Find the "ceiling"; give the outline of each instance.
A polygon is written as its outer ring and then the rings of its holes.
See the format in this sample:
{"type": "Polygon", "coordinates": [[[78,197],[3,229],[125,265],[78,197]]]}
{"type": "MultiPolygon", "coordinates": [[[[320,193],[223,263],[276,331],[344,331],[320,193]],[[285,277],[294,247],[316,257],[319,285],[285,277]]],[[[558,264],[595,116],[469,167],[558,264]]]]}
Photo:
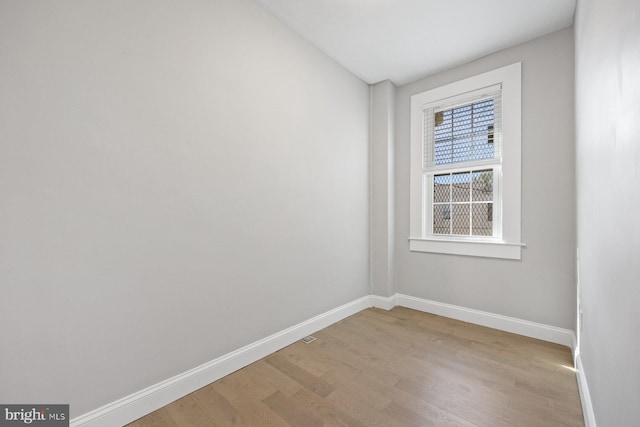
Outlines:
{"type": "Polygon", "coordinates": [[[261,5],[302,36],[356,75],[370,84],[389,79],[398,85],[468,62],[488,54],[572,25],[576,0],[310,0],[255,0],[261,5]]]}

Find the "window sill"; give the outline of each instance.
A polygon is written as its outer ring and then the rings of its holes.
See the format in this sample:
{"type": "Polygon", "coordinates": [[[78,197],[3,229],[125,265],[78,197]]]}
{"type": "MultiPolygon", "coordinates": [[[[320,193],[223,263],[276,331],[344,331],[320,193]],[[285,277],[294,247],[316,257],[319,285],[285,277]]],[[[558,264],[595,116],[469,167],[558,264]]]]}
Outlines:
{"type": "Polygon", "coordinates": [[[521,248],[526,245],[519,243],[509,243],[493,241],[474,241],[452,240],[437,239],[409,238],[410,244],[410,251],[460,255],[494,258],[521,260],[521,248]]]}

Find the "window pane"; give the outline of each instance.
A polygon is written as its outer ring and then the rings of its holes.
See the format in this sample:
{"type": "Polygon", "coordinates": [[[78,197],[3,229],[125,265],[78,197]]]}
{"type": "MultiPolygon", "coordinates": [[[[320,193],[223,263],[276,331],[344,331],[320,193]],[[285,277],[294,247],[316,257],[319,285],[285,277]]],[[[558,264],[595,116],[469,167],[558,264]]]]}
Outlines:
{"type": "Polygon", "coordinates": [[[470,235],[470,204],[456,204],[452,206],[452,234],[463,235],[470,235]]]}
{"type": "Polygon", "coordinates": [[[466,202],[470,201],[470,183],[471,175],[468,171],[463,173],[456,173],[452,174],[452,202],[466,202]]]}
{"type": "Polygon", "coordinates": [[[473,235],[490,236],[493,234],[493,203],[474,203],[472,210],[472,231],[473,235]]]}
{"type": "Polygon", "coordinates": [[[434,205],[433,214],[433,234],[450,234],[451,214],[451,206],[448,204],[438,204],[434,205]]]}
{"type": "Polygon", "coordinates": [[[443,174],[439,175],[434,175],[434,202],[450,202],[450,192],[451,174],[443,174]]]}
{"type": "Polygon", "coordinates": [[[493,170],[488,170],[474,171],[472,174],[472,189],[473,201],[493,201],[493,170]]]}

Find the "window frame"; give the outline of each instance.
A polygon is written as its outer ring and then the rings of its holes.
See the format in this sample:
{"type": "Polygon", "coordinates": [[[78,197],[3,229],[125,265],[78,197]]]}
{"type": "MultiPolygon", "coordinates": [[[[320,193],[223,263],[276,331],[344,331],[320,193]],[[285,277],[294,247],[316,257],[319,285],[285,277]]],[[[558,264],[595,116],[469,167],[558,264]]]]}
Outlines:
{"type": "Polygon", "coordinates": [[[521,196],[521,62],[503,67],[411,96],[411,165],[410,188],[410,250],[414,251],[513,259],[521,259],[521,196]],[[502,98],[502,121],[501,160],[491,159],[452,164],[424,167],[424,109],[473,103],[483,91],[497,85],[501,86],[502,98]],[[477,170],[485,168],[494,170],[494,202],[493,206],[494,224],[494,236],[441,235],[432,233],[433,221],[433,175],[458,170],[477,170]]]}

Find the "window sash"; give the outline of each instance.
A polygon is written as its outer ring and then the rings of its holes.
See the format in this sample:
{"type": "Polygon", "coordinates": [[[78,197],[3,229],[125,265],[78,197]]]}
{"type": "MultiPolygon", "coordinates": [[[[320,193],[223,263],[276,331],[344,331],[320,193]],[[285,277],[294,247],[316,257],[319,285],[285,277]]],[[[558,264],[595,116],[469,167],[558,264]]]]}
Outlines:
{"type": "Polygon", "coordinates": [[[423,222],[422,229],[424,233],[423,237],[451,240],[461,239],[465,240],[496,241],[502,239],[502,211],[501,206],[502,190],[502,175],[501,164],[495,163],[491,166],[483,165],[479,167],[460,167],[445,169],[423,171],[423,187],[424,195],[423,222]],[[474,172],[486,171],[491,170],[493,174],[492,200],[474,200],[472,195],[473,189],[470,181],[470,193],[469,200],[454,202],[451,196],[447,202],[438,202],[434,200],[435,195],[434,178],[437,175],[462,173],[467,172],[472,177],[474,172]],[[450,217],[450,228],[452,232],[454,217],[453,205],[468,205],[470,210],[469,221],[470,221],[469,234],[436,233],[434,229],[434,206],[451,204],[450,217]],[[491,203],[492,215],[492,235],[485,235],[473,234],[473,205],[491,203]]]}
{"type": "MultiPolygon", "coordinates": [[[[441,167],[452,167],[482,162],[502,161],[502,95],[501,84],[489,87],[427,105],[422,106],[423,116],[423,169],[433,169],[441,167]],[[451,141],[450,145],[452,162],[445,162],[443,156],[437,156],[436,149],[446,150],[446,144],[436,144],[435,134],[437,125],[436,118],[437,113],[450,114],[451,130],[451,141]],[[490,100],[493,104],[493,130],[481,130],[482,119],[473,121],[481,116],[473,117],[473,107],[490,100]],[[488,139],[492,132],[493,155],[474,159],[475,148],[480,145],[484,135],[488,139]],[[459,116],[457,122],[454,118],[455,111],[469,106],[471,113],[467,117],[459,116]],[[464,150],[468,150],[467,156],[469,160],[464,160],[464,150]],[[472,128],[470,132],[462,128],[466,125],[472,128]],[[457,131],[454,126],[458,126],[457,131]]],[[[485,152],[488,147],[484,147],[485,152]]],[[[488,122],[484,122],[489,126],[488,122]]]]}

